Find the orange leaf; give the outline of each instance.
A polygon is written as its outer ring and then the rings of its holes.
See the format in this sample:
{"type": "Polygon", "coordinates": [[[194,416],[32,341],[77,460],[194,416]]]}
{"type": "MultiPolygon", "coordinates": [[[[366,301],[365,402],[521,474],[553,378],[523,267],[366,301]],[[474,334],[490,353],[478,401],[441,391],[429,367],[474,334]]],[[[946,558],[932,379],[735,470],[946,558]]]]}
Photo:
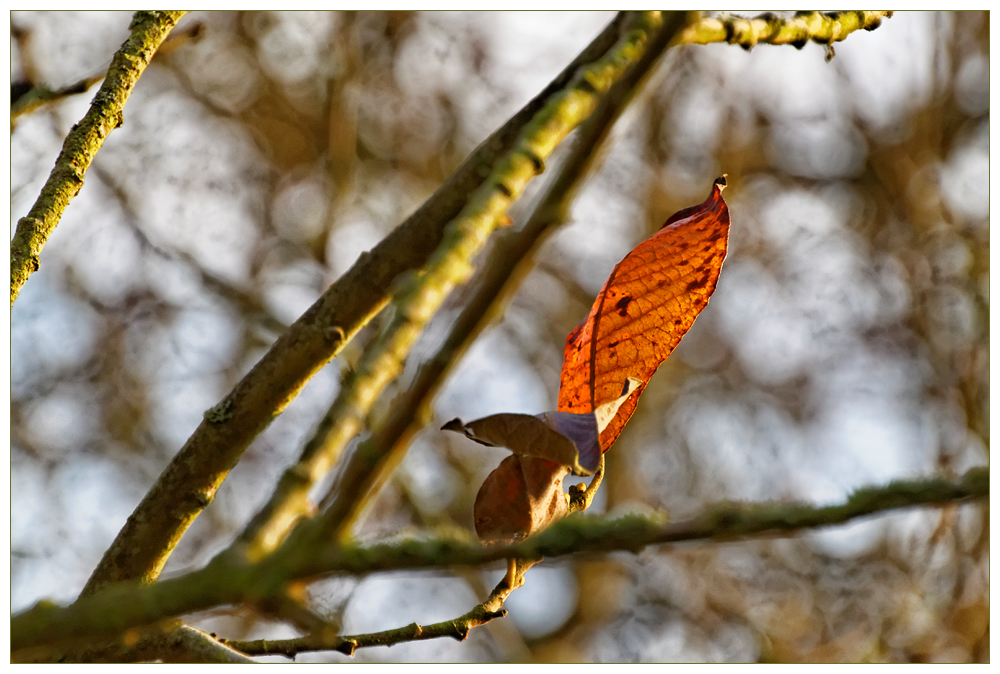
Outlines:
{"type": "Polygon", "coordinates": [[[657,367],[666,359],[692,325],[714,291],[727,249],[730,220],[728,208],[721,195],[726,183],[724,176],[716,180],[711,194],[702,204],[684,209],[669,218],[659,231],[641,243],[616,266],[595,301],[589,314],[567,337],[560,386],[558,408],[560,412],[583,413],[598,412],[601,450],[606,451],[615,441],[634,410],[640,393],[657,367]]]}

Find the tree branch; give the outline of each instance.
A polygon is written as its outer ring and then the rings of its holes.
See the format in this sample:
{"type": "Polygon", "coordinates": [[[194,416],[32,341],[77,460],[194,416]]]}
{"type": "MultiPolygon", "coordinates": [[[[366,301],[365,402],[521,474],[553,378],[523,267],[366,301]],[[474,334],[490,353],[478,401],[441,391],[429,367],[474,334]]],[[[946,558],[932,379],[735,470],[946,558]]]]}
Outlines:
{"type": "MultiPolygon", "coordinates": [[[[620,14],[544,91],[482,144],[425,204],[368,253],[362,254],[356,263],[279,338],[269,351],[219,404],[206,412],[206,416],[130,517],[89,580],[82,594],[88,594],[107,583],[135,578],[148,582],[155,580],[176,543],[201,511],[211,502],[218,487],[255,437],[276,417],[304,386],[387,302],[391,282],[402,272],[420,267],[442,239],[445,224],[458,215],[470,193],[480,186],[500,156],[510,150],[526,122],[569,82],[578,68],[605,53],[618,38],[625,18],[620,14]]],[[[296,491],[303,475],[287,471],[278,489],[296,491]]]]}
{"type": "Polygon", "coordinates": [[[287,545],[258,564],[250,564],[237,555],[222,554],[201,570],[152,584],[119,583],[65,608],[46,601],[11,618],[11,647],[13,651],[70,641],[113,637],[128,629],[146,626],[183,614],[225,604],[260,601],[283,593],[289,582],[335,573],[368,574],[377,571],[483,564],[500,559],[531,559],[583,553],[601,554],[616,550],[638,551],[650,545],[699,540],[727,541],[760,536],[787,536],[805,530],[842,524],[855,519],[907,507],[955,503],[989,496],[989,467],[973,468],[956,482],[939,477],[922,480],[896,481],[884,486],[860,488],[843,504],[823,507],[797,504],[719,505],[689,521],[670,524],[661,518],[638,515],[617,518],[577,516],[564,519],[543,532],[516,545],[485,548],[467,539],[454,536],[412,540],[372,546],[338,545],[334,540],[311,550],[291,550],[287,545]]]}
{"type": "Polygon", "coordinates": [[[580,130],[572,149],[521,230],[504,234],[484,266],[480,282],[453,325],[439,350],[422,365],[409,389],[393,402],[390,416],[357,446],[339,471],[338,478],[324,500],[325,535],[342,538],[370,495],[375,492],[386,471],[404,451],[413,435],[425,425],[431,402],[454,364],[460,360],[468,347],[501,310],[534,264],[534,253],[546,237],[565,222],[568,208],[577,187],[588,173],[604,139],[642,81],[684,23],[684,13],[668,12],[664,17],[663,27],[656,33],[642,58],[608,92],[580,130]]]}
{"type": "Polygon", "coordinates": [[[107,74],[86,115],[69,133],[53,169],[37,200],[27,215],[19,220],[11,246],[11,307],[29,276],[39,268],[40,253],[69,203],[82,187],[87,169],[109,133],[123,124],[123,107],[137,81],[162,41],[185,12],[179,11],[153,12],[136,12],[131,24],[131,35],[114,56],[107,74]]]}
{"type": "MultiPolygon", "coordinates": [[[[207,633],[176,621],[169,621],[163,625],[141,630],[129,630],[122,634],[122,638],[114,642],[92,645],[67,653],[63,651],[40,653],[29,661],[36,662],[58,662],[109,663],[138,662],[195,663],[257,663],[246,655],[224,644],[207,633]]],[[[15,661],[26,662],[28,653],[19,652],[15,661]]]]}
{"type": "MultiPolygon", "coordinates": [[[[214,498],[216,490],[256,436],[265,429],[309,381],[388,301],[391,282],[402,272],[420,267],[442,240],[445,224],[458,215],[470,194],[484,182],[498,158],[512,147],[523,127],[556,93],[564,89],[580,66],[598,60],[617,41],[626,16],[620,14],[548,87],[485,141],[420,208],[373,249],[361,255],[355,264],[336,282],[276,341],[266,354],[218,405],[211,409],[127,521],[93,573],[82,593],[86,595],[109,583],[132,579],[151,582],[157,578],[172,550],[191,523],[214,498]]],[[[295,484],[296,476],[287,474],[281,481],[295,484]]]]}
{"type": "Polygon", "coordinates": [[[249,656],[270,655],[280,655],[291,658],[302,652],[327,651],[336,651],[352,657],[356,649],[374,646],[390,646],[400,643],[450,637],[463,642],[472,629],[498,618],[506,616],[507,612],[502,606],[511,592],[524,584],[523,575],[535,562],[514,562],[512,566],[513,573],[505,576],[498,584],[486,600],[465,614],[455,619],[423,626],[415,622],[403,627],[372,633],[347,636],[341,636],[334,630],[318,631],[303,637],[283,640],[266,640],[242,641],[221,639],[220,642],[233,649],[249,656]]]}
{"type": "Polygon", "coordinates": [[[104,79],[105,75],[101,74],[85,78],[75,83],[56,90],[52,90],[40,85],[34,86],[12,103],[10,114],[12,128],[18,118],[35,110],[44,105],[88,91],[93,85],[104,79]]]}
{"type": "Polygon", "coordinates": [[[844,11],[823,13],[816,11],[796,12],[793,18],[786,18],[769,13],[750,19],[725,14],[716,18],[704,18],[685,29],[677,39],[677,44],[705,44],[723,42],[740,45],[749,50],[757,44],[763,43],[775,45],[790,44],[800,49],[810,40],[828,46],[835,42],[844,40],[851,33],[861,29],[870,31],[878,28],[884,18],[891,18],[893,11],[844,11]]]}

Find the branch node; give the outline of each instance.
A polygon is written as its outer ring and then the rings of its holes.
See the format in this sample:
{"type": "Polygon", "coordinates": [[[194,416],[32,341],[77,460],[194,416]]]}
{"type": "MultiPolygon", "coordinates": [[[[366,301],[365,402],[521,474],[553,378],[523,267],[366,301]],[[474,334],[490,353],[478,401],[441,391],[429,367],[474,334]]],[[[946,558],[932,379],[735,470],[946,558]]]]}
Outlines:
{"type": "Polygon", "coordinates": [[[344,639],[332,649],[349,657],[353,658],[357,647],[357,642],[352,639],[344,639]]]}
{"type": "Polygon", "coordinates": [[[344,329],[336,325],[332,325],[325,328],[323,332],[325,338],[328,344],[335,345],[346,343],[347,337],[344,329]]]}

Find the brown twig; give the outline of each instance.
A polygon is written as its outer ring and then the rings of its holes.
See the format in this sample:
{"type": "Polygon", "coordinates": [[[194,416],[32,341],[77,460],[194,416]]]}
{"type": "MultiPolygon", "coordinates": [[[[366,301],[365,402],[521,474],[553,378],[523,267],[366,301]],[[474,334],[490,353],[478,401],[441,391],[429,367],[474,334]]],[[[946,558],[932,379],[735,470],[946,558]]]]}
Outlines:
{"type": "Polygon", "coordinates": [[[422,626],[416,623],[385,631],[347,636],[341,636],[332,630],[321,630],[299,638],[280,640],[255,640],[251,641],[221,640],[226,646],[250,656],[277,655],[294,658],[298,653],[320,651],[336,651],[352,657],[357,649],[375,646],[391,646],[400,643],[450,637],[463,642],[472,629],[506,615],[507,611],[502,608],[509,594],[522,585],[524,573],[537,562],[520,562],[514,564],[514,573],[505,575],[486,600],[465,614],[455,619],[422,626]]]}

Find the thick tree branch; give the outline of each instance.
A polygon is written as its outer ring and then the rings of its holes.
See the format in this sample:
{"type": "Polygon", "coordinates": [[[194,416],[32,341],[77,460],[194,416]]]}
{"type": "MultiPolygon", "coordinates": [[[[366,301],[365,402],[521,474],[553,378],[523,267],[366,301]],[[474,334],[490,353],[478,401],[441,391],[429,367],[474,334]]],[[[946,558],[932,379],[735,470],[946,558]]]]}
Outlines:
{"type": "MultiPolygon", "coordinates": [[[[366,253],[287,330],[256,365],[216,407],[212,408],[130,517],[94,571],[83,592],[84,596],[111,582],[133,579],[150,582],[157,578],[167,558],[187,528],[214,497],[216,490],[252,441],[282,411],[314,374],[330,361],[359,330],[387,304],[392,281],[402,272],[421,267],[443,238],[444,226],[461,212],[470,194],[484,182],[497,160],[513,146],[524,126],[555,94],[564,89],[579,68],[600,58],[617,40],[626,17],[620,14],[548,87],[485,141],[415,213],[400,225],[371,251],[366,253]]],[[[278,489],[295,489],[298,475],[286,473],[278,489]]]]}
{"type": "Polygon", "coordinates": [[[131,24],[131,35],[114,56],[107,74],[86,115],[69,133],[53,169],[37,200],[27,215],[19,220],[11,246],[11,307],[29,276],[39,268],[40,253],[69,203],[82,187],[87,169],[108,135],[123,123],[123,108],[135,84],[163,40],[185,12],[179,11],[149,12],[141,11],[136,13],[131,24]]]}
{"type": "Polygon", "coordinates": [[[248,563],[238,555],[222,554],[200,571],[148,585],[122,582],[64,608],[45,601],[11,618],[11,647],[13,651],[78,640],[113,637],[127,630],[153,624],[183,614],[225,604],[260,601],[284,593],[289,582],[336,573],[366,574],[378,571],[482,564],[501,559],[531,559],[582,553],[598,554],[618,550],[638,551],[650,545],[697,540],[726,541],[752,537],[793,535],[800,531],[842,524],[855,519],[905,507],[955,503],[989,496],[989,467],[972,469],[956,482],[941,478],[892,482],[886,486],[858,489],[844,504],[821,507],[798,504],[718,505],[693,520],[671,524],[653,516],[633,515],[618,518],[575,516],[564,519],[543,532],[516,545],[485,548],[470,540],[451,536],[371,546],[339,545],[334,540],[312,550],[281,549],[258,564],[248,563]]]}
{"type": "Polygon", "coordinates": [[[29,651],[18,652],[13,660],[17,662],[61,662],[110,663],[135,662],[194,663],[257,663],[243,653],[237,651],[202,631],[175,621],[168,621],[163,624],[142,630],[130,630],[125,632],[119,640],[98,645],[92,645],[72,651],[37,651],[33,654],[29,651]]]}

